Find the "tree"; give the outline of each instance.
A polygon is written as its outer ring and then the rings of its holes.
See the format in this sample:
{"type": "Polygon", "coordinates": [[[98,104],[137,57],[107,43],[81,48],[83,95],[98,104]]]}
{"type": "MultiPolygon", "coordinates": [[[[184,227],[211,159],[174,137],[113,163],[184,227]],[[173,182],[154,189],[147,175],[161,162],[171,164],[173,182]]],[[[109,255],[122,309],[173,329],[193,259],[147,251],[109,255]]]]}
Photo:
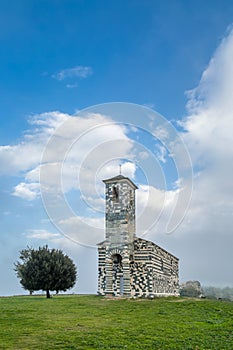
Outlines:
{"type": "Polygon", "coordinates": [[[180,294],[181,296],[196,297],[201,297],[203,294],[202,288],[200,282],[198,281],[187,281],[187,282],[182,284],[180,287],[180,294]]]}
{"type": "Polygon", "coordinates": [[[209,286],[204,286],[204,292],[207,298],[221,299],[233,301],[233,288],[229,287],[224,287],[224,288],[209,286]]]}
{"type": "Polygon", "coordinates": [[[60,250],[49,249],[47,245],[36,250],[28,247],[20,252],[19,260],[15,264],[15,270],[18,278],[20,278],[20,282],[24,289],[28,290],[31,292],[41,290],[46,291],[47,298],[50,298],[50,291],[65,291],[73,287],[75,284],[77,276],[77,272],[76,267],[71,259],[60,250]]]}

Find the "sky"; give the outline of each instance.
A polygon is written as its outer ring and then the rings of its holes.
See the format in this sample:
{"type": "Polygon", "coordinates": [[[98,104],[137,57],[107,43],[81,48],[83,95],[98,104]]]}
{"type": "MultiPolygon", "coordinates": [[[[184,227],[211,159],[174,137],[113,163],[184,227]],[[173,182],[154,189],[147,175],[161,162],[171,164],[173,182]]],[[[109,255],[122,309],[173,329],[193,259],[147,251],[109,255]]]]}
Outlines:
{"type": "Polygon", "coordinates": [[[152,241],[180,258],[180,282],[199,280],[202,285],[233,286],[231,267],[233,263],[232,249],[233,187],[232,182],[233,160],[233,4],[231,0],[208,0],[134,1],[15,0],[0,2],[0,105],[1,109],[0,154],[0,295],[12,295],[26,293],[21,287],[13,269],[20,250],[30,246],[36,248],[47,244],[51,248],[61,249],[72,258],[78,268],[78,281],[72,293],[97,293],[97,253],[96,244],[104,239],[104,185],[102,180],[118,174],[120,163],[122,174],[129,177],[137,186],[137,235],[152,241]]]}

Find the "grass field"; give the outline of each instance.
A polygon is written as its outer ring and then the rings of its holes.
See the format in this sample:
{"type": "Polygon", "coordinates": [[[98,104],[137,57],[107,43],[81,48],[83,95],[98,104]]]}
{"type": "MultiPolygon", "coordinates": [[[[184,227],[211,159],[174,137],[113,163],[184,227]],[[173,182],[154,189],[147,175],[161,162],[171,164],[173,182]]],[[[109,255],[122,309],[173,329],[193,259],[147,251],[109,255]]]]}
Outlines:
{"type": "Polygon", "coordinates": [[[160,298],[152,300],[109,300],[102,297],[92,296],[67,296],[55,296],[51,299],[39,296],[25,296],[0,298],[0,349],[117,349],[186,349],[202,350],[206,349],[217,350],[226,349],[233,350],[233,303],[223,301],[199,300],[172,298],[160,298]]]}

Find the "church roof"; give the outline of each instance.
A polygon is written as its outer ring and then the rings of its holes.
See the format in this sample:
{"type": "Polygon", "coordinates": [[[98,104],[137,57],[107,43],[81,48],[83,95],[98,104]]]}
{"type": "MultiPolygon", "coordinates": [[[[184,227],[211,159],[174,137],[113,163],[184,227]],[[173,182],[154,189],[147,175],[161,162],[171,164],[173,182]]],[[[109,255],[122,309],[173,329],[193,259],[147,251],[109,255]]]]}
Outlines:
{"type": "Polygon", "coordinates": [[[125,180],[131,184],[132,187],[133,185],[134,189],[137,189],[138,188],[129,178],[124,176],[120,174],[116,176],[102,181],[105,183],[109,183],[116,182],[120,181],[125,180]]]}

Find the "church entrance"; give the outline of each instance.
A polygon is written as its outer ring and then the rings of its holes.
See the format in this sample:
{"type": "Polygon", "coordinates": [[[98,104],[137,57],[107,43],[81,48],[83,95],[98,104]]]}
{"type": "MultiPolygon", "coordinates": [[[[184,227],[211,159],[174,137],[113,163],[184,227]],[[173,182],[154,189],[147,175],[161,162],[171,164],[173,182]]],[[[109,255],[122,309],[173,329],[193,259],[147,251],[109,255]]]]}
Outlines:
{"type": "Polygon", "coordinates": [[[118,296],[123,295],[124,291],[124,280],[123,273],[122,260],[122,256],[119,254],[115,254],[112,256],[112,260],[113,266],[112,264],[113,280],[113,292],[115,296],[118,296]]]}

